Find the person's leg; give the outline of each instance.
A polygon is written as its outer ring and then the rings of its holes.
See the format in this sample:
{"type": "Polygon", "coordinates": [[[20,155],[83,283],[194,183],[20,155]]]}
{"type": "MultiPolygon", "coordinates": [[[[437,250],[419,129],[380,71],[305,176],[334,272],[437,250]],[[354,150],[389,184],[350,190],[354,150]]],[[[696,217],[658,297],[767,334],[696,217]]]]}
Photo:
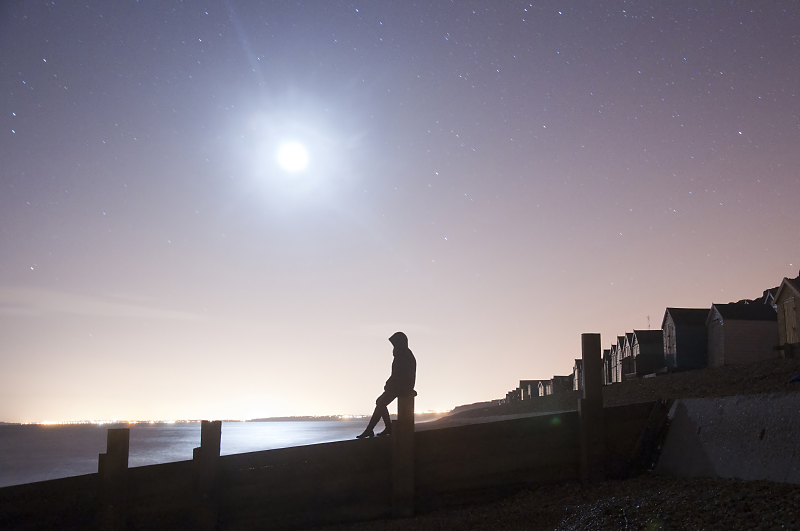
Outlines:
{"type": "Polygon", "coordinates": [[[388,411],[384,406],[382,409],[380,405],[376,405],[375,409],[369,422],[367,426],[362,434],[357,437],[360,438],[370,437],[374,435],[374,429],[378,422],[382,417],[383,412],[381,409],[388,411]]]}
{"type": "Polygon", "coordinates": [[[396,398],[396,395],[387,391],[383,393],[376,403],[380,408],[382,405],[381,413],[381,417],[384,423],[384,430],[377,436],[383,436],[391,434],[392,428],[391,420],[387,406],[396,398]]]}
{"type": "Polygon", "coordinates": [[[389,413],[388,408],[384,406],[381,413],[381,417],[384,423],[384,429],[378,436],[388,435],[391,433],[392,429],[391,419],[389,413]]]}
{"type": "Polygon", "coordinates": [[[391,432],[391,422],[387,406],[387,405],[395,398],[388,393],[384,392],[376,401],[376,406],[371,418],[364,432],[356,438],[367,438],[375,435],[373,431],[379,420],[383,419],[386,428],[382,434],[387,434],[391,432]]]}

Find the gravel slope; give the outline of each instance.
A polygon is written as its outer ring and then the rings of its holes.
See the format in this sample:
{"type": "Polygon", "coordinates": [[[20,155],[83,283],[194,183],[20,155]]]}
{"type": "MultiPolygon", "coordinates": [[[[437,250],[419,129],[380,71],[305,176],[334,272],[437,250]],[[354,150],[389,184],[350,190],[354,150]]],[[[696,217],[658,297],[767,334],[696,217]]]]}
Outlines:
{"type": "Polygon", "coordinates": [[[485,530],[571,531],[584,530],[757,530],[800,529],[800,486],[757,481],[750,482],[716,479],[686,479],[645,475],[626,481],[612,481],[595,484],[570,483],[537,487],[496,502],[442,509],[407,519],[374,521],[325,528],[338,531],[485,530]]]}

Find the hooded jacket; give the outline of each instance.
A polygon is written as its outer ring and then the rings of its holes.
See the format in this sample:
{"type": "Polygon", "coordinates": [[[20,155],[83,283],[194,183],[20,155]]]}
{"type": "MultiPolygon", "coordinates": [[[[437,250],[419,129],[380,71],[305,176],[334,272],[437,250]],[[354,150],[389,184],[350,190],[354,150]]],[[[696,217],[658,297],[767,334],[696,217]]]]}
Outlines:
{"type": "Polygon", "coordinates": [[[415,385],[416,367],[416,360],[412,352],[408,347],[408,339],[402,332],[398,332],[389,338],[394,347],[393,352],[394,360],[393,358],[391,375],[384,387],[385,391],[390,392],[397,395],[412,391],[415,385]]]}

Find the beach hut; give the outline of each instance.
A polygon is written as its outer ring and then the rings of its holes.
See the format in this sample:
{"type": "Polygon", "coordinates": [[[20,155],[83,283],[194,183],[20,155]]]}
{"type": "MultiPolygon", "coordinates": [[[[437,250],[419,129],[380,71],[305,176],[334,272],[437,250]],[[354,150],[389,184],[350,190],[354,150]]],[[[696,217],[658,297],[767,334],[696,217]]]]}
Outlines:
{"type": "Polygon", "coordinates": [[[722,304],[713,304],[705,322],[708,332],[708,365],[714,367],[750,363],[777,357],[778,328],[776,311],[761,299],[743,300],[736,303],[722,304]]]}
{"type": "Polygon", "coordinates": [[[542,396],[542,388],[541,384],[543,380],[520,380],[520,388],[522,391],[522,400],[530,400],[542,396]]]}
{"type": "Polygon", "coordinates": [[[582,359],[575,359],[574,362],[572,378],[573,386],[573,390],[578,391],[582,391],[583,387],[583,372],[582,359]]]}
{"type": "Polygon", "coordinates": [[[611,360],[611,349],[604,349],[602,358],[603,364],[603,385],[609,385],[612,383],[611,360]]]}
{"type": "Polygon", "coordinates": [[[800,301],[800,275],[794,279],[784,278],[776,293],[774,300],[777,311],[778,335],[778,349],[786,356],[792,357],[800,354],[800,335],[798,332],[798,301],[800,301]]]}
{"type": "Polygon", "coordinates": [[[617,365],[615,377],[615,382],[623,382],[623,361],[624,349],[625,335],[621,336],[617,336],[616,351],[617,361],[617,365]]]}
{"type": "Polygon", "coordinates": [[[623,336],[622,351],[622,370],[621,379],[624,380],[636,377],[635,359],[633,356],[633,332],[627,333],[623,336]]]}
{"type": "Polygon", "coordinates": [[[507,403],[518,402],[521,400],[521,389],[517,388],[508,392],[506,395],[506,401],[507,403]]]}
{"type": "Polygon", "coordinates": [[[708,363],[708,336],[706,325],[709,309],[691,308],[666,308],[662,322],[664,358],[667,369],[673,371],[691,370],[706,367],[708,363]]]}
{"type": "Polygon", "coordinates": [[[610,349],[611,355],[611,382],[615,383],[620,381],[618,377],[619,359],[618,348],[617,344],[612,344],[610,349]]]}
{"type": "Polygon", "coordinates": [[[573,390],[573,374],[563,376],[553,376],[552,381],[551,379],[552,390],[551,394],[563,394],[573,390]]]}
{"type": "Polygon", "coordinates": [[[633,341],[631,350],[634,360],[635,372],[637,376],[642,376],[655,373],[664,368],[664,356],[662,330],[634,330],[633,335],[633,341]]]}

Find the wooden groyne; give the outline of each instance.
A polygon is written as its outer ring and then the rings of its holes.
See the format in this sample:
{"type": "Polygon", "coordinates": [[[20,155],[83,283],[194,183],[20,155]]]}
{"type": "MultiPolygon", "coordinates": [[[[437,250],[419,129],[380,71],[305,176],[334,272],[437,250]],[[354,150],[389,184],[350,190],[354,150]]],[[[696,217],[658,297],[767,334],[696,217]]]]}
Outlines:
{"type": "Polygon", "coordinates": [[[656,441],[665,412],[660,402],[602,408],[602,394],[593,389],[602,385],[599,334],[584,334],[583,341],[586,381],[579,411],[415,432],[413,420],[414,396],[401,397],[394,431],[391,437],[346,441],[220,456],[221,422],[202,422],[200,447],[195,449],[192,461],[128,468],[128,429],[109,429],[107,453],[100,455],[98,473],[0,489],[0,529],[204,529],[249,530],[268,528],[293,529],[342,522],[410,516],[419,511],[481,499],[488,494],[525,486],[581,479],[592,480],[610,476],[626,476],[632,467],[645,465],[651,441],[656,441]]]}

